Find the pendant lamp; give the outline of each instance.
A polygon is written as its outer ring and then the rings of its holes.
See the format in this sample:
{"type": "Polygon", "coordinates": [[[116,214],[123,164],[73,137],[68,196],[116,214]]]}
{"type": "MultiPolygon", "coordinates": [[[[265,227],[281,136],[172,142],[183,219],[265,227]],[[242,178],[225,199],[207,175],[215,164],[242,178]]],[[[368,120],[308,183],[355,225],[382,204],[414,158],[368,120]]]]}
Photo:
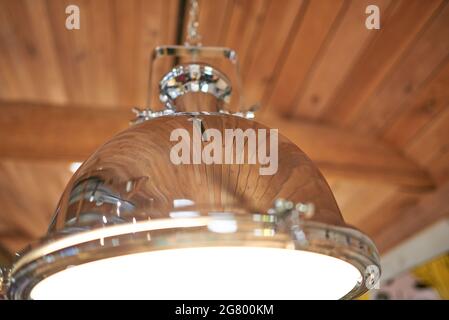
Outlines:
{"type": "Polygon", "coordinates": [[[173,65],[164,70],[157,83],[162,108],[137,110],[137,117],[129,129],[119,133],[96,150],[73,175],[60,200],[46,236],[22,252],[12,266],[3,273],[3,290],[9,299],[351,299],[363,294],[378,280],[380,266],[376,247],[367,236],[345,223],[328,184],[310,159],[295,145],[275,130],[258,123],[251,108],[244,108],[236,54],[232,49],[200,46],[197,30],[197,3],[192,1],[187,45],[181,46],[165,46],[156,48],[152,57],[152,80],[156,74],[154,64],[164,58],[173,65]],[[227,63],[235,72],[225,72],[227,63]]]}

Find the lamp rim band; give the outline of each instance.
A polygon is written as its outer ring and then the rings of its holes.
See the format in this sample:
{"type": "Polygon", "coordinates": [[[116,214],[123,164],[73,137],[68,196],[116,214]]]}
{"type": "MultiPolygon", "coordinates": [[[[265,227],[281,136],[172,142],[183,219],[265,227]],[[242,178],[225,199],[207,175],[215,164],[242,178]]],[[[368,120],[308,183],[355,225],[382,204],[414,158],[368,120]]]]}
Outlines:
{"type": "Polygon", "coordinates": [[[133,223],[104,227],[99,229],[89,230],[66,236],[65,237],[43,245],[28,252],[24,255],[15,263],[11,269],[11,273],[15,272],[23,266],[41,257],[69,247],[91,241],[120,235],[149,231],[177,228],[196,227],[206,226],[211,221],[212,217],[194,217],[196,218],[159,219],[155,220],[141,221],[133,223]]]}
{"type": "MultiPolygon", "coordinates": [[[[180,218],[167,218],[157,219],[104,227],[98,229],[83,231],[75,234],[67,235],[62,238],[46,243],[27,252],[14,263],[11,269],[11,273],[15,272],[23,266],[41,257],[69,247],[95,240],[122,235],[141,232],[179,228],[186,228],[207,226],[212,221],[216,221],[217,217],[211,217],[200,216],[202,217],[180,218]]],[[[312,221],[300,221],[304,225],[308,225],[317,227],[330,228],[346,232],[351,232],[353,236],[363,240],[370,247],[375,249],[374,243],[360,231],[351,227],[345,227],[330,225],[324,223],[312,221]]],[[[378,258],[377,250],[374,250],[375,256],[378,258]]]]}
{"type": "MultiPolygon", "coordinates": [[[[173,229],[204,228],[212,221],[216,221],[217,217],[206,217],[157,219],[106,227],[65,236],[61,238],[53,238],[52,242],[40,245],[24,254],[13,266],[9,274],[8,285],[4,290],[15,296],[25,297],[26,291],[13,289],[29,271],[34,269],[33,265],[38,266],[44,261],[49,261],[55,259],[66,259],[67,255],[67,249],[78,248],[83,251],[76,250],[68,255],[77,255],[85,250],[79,247],[93,241],[116,237],[120,237],[150,231],[173,229]]],[[[366,271],[368,266],[373,265],[378,267],[380,276],[379,259],[377,251],[371,240],[361,232],[349,226],[335,226],[320,222],[302,220],[296,231],[303,232],[308,235],[305,242],[293,237],[286,240],[284,231],[279,234],[284,244],[277,248],[288,250],[304,250],[334,257],[346,261],[356,267],[362,275],[362,282],[368,278],[366,271]],[[330,247],[329,242],[340,243],[337,247],[330,247]],[[292,247],[287,243],[292,243],[292,247]],[[310,244],[307,239],[311,240],[310,244]]],[[[364,293],[367,289],[360,284],[354,287],[343,299],[349,299],[364,293]]],[[[261,237],[261,247],[270,247],[263,241],[271,241],[266,237],[261,237]]],[[[202,243],[196,243],[195,241],[185,247],[204,246],[202,243]]],[[[244,217],[234,217],[238,221],[245,223],[244,217]]],[[[147,249],[150,250],[167,250],[171,247],[164,247],[159,249],[147,249]]],[[[107,249],[99,244],[96,250],[100,250],[107,249]]],[[[213,241],[206,246],[217,246],[213,241]]],[[[87,263],[80,257],[79,264],[87,263]]],[[[212,232],[207,229],[198,232],[212,232]]],[[[279,243],[279,238],[271,240],[279,243]]],[[[51,241],[52,237],[46,240],[51,241]]],[[[112,252],[111,256],[116,256],[112,252]]],[[[249,223],[258,223],[252,221],[249,223]]]]}

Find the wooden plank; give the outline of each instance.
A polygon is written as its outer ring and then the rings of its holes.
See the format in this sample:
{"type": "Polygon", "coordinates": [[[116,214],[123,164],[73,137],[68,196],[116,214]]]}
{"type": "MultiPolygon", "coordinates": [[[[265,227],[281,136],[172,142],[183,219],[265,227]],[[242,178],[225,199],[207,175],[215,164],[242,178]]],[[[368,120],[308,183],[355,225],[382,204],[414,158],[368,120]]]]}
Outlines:
{"type": "MultiPolygon", "coordinates": [[[[115,0],[112,4],[113,13],[115,17],[115,22],[114,27],[116,63],[115,67],[117,87],[120,88],[117,92],[117,105],[132,105],[137,102],[136,96],[138,96],[136,82],[136,69],[145,67],[137,65],[140,61],[137,58],[139,43],[138,39],[141,31],[140,24],[141,9],[140,2],[135,0],[121,1],[115,0]]],[[[145,103],[145,100],[139,102],[145,103]]]]}
{"type": "Polygon", "coordinates": [[[435,16],[409,49],[387,78],[385,78],[381,85],[363,107],[360,111],[358,115],[351,124],[352,127],[361,132],[369,132],[375,134],[381,131],[389,121],[402,111],[403,105],[409,105],[414,98],[416,93],[431,79],[445,60],[449,53],[449,12],[449,3],[444,1],[444,7],[439,8],[435,16]]]}
{"type": "MultiPolygon", "coordinates": [[[[449,199],[447,195],[449,194],[449,182],[440,187],[433,193],[422,197],[415,205],[398,212],[395,217],[387,222],[376,232],[371,234],[380,252],[385,252],[392,248],[406,239],[436,222],[449,216],[449,199]]],[[[369,226],[369,221],[365,221],[364,225],[369,226]]],[[[377,217],[373,217],[373,219],[383,220],[377,217]]]]}
{"type": "Polygon", "coordinates": [[[423,89],[419,91],[411,101],[403,106],[404,111],[391,121],[382,133],[382,137],[387,141],[398,146],[403,147],[407,145],[424,130],[431,121],[440,115],[449,105],[449,56],[448,56],[438,73],[423,89]]]}
{"type": "Polygon", "coordinates": [[[321,54],[319,60],[313,68],[305,86],[299,94],[298,100],[296,101],[294,114],[301,117],[316,119],[322,114],[341,84],[349,73],[354,62],[362,52],[371,39],[378,33],[378,30],[368,30],[365,25],[365,20],[367,16],[365,10],[368,5],[377,5],[383,14],[390,4],[390,0],[362,0],[360,1],[351,1],[345,13],[342,17],[331,38],[321,54]]]}
{"type": "Polygon", "coordinates": [[[267,90],[266,95],[267,97],[264,102],[264,110],[269,109],[286,115],[294,106],[297,94],[304,84],[307,76],[312,65],[316,59],[325,41],[337,19],[337,16],[342,14],[346,8],[345,3],[341,0],[335,1],[319,0],[317,1],[311,1],[306,4],[304,16],[298,29],[292,41],[291,47],[286,55],[285,60],[280,63],[281,67],[272,90],[267,90]]]}
{"type": "Polygon", "coordinates": [[[395,221],[399,217],[401,213],[411,209],[418,204],[421,194],[410,192],[402,192],[398,190],[397,192],[392,194],[378,207],[366,212],[363,217],[354,225],[358,228],[362,230],[375,241],[376,245],[378,245],[376,235],[380,234],[384,228],[395,221]]]}
{"type": "Polygon", "coordinates": [[[301,12],[303,1],[293,0],[289,0],[279,1],[271,0],[265,16],[264,21],[258,33],[258,38],[253,43],[251,58],[246,60],[243,69],[243,74],[246,103],[250,105],[256,104],[262,100],[266,89],[270,91],[270,86],[277,71],[277,65],[282,59],[290,45],[290,33],[294,34],[295,30],[299,25],[299,20],[301,17],[301,12]]]}
{"type": "MultiPolygon", "coordinates": [[[[269,0],[252,1],[242,0],[233,0],[226,8],[226,13],[227,18],[224,24],[224,27],[220,34],[221,42],[217,45],[231,48],[237,53],[238,59],[238,67],[241,79],[249,67],[250,67],[253,55],[255,54],[254,47],[261,35],[260,30],[262,27],[270,4],[269,0]]],[[[234,85],[233,92],[233,98],[231,104],[231,110],[237,110],[249,107],[250,103],[245,100],[246,90],[242,92],[237,85],[238,81],[236,77],[236,66],[222,60],[213,65],[229,76],[234,85]]],[[[241,81],[244,90],[246,85],[241,81]]]]}
{"type": "Polygon", "coordinates": [[[253,52],[255,42],[260,34],[260,29],[267,11],[269,2],[268,0],[251,1],[243,0],[235,0],[233,3],[229,22],[225,29],[224,42],[219,44],[232,48],[237,52],[240,64],[241,67],[250,65],[250,59],[253,52]]]}
{"type": "MultiPolygon", "coordinates": [[[[126,129],[131,115],[128,110],[104,110],[92,108],[70,107],[62,107],[13,103],[1,103],[0,108],[2,115],[0,119],[0,156],[4,157],[34,159],[66,159],[71,161],[84,159],[100,145],[120,130],[126,129]]],[[[352,179],[367,179],[401,186],[425,189],[432,188],[433,184],[427,173],[403,156],[399,151],[372,137],[365,136],[319,124],[295,121],[281,118],[275,115],[266,115],[258,120],[272,127],[277,128],[305,151],[325,174],[352,179]]]]}
{"type": "Polygon", "coordinates": [[[0,97],[7,99],[38,101],[45,101],[54,103],[93,104],[100,106],[135,105],[145,106],[147,101],[149,61],[152,50],[159,44],[175,44],[178,0],[165,0],[149,1],[140,0],[120,1],[98,0],[94,1],[82,0],[76,2],[80,9],[81,25],[80,30],[66,30],[65,23],[67,16],[64,9],[74,2],[68,1],[19,0],[17,1],[1,1],[0,6],[0,65],[2,72],[0,76],[0,97]]]}
{"type": "Polygon", "coordinates": [[[86,81],[92,89],[88,103],[96,102],[99,105],[109,106],[117,105],[117,95],[120,88],[117,83],[115,64],[116,63],[114,34],[113,34],[115,22],[114,19],[112,2],[108,0],[97,0],[93,1],[88,1],[86,9],[82,12],[84,20],[84,25],[80,28],[85,28],[87,33],[86,36],[87,49],[89,57],[88,63],[89,69],[85,71],[88,77],[86,81]]]}
{"type": "Polygon", "coordinates": [[[405,146],[405,151],[410,157],[423,166],[428,167],[430,172],[434,175],[435,179],[441,183],[444,183],[449,177],[449,110],[449,103],[445,108],[444,112],[441,112],[439,116],[434,118],[419,135],[416,136],[409,144],[405,146]]]}
{"type": "Polygon", "coordinates": [[[369,181],[354,181],[342,179],[336,179],[331,185],[332,190],[346,223],[359,226],[363,229],[363,220],[368,217],[370,213],[379,211],[382,206],[397,192],[398,188],[393,185],[388,185],[376,183],[372,183],[369,181]]]}
{"type": "MultiPolygon", "coordinates": [[[[9,89],[19,92],[21,99],[52,100],[59,102],[64,102],[65,98],[65,94],[59,71],[59,67],[52,48],[51,35],[49,31],[48,21],[46,13],[41,3],[28,2],[24,1],[2,1],[0,4],[0,42],[2,42],[2,60],[7,59],[2,64],[10,65],[2,70],[3,75],[13,87],[9,89]],[[44,67],[46,72],[42,72],[44,67]]],[[[3,93],[7,97],[9,93],[3,93]]]]}
{"type": "MultiPolygon", "coordinates": [[[[153,73],[156,75],[154,83],[150,83],[149,75],[150,65],[150,57],[155,47],[161,45],[171,45],[176,44],[177,29],[178,11],[179,0],[166,0],[150,1],[140,0],[138,8],[139,24],[139,32],[136,34],[137,38],[138,46],[136,57],[137,62],[134,71],[135,80],[133,82],[136,87],[136,94],[133,106],[147,106],[148,100],[149,86],[153,84],[153,92],[157,92],[158,82],[171,68],[173,63],[173,59],[169,58],[161,60],[153,66],[153,73]]],[[[159,99],[158,94],[153,94],[150,102],[152,106],[159,105],[159,99]]]]}
{"type": "Polygon", "coordinates": [[[25,84],[19,81],[18,71],[15,69],[10,56],[11,46],[10,42],[13,37],[9,34],[12,32],[7,19],[7,13],[4,6],[5,2],[0,3],[0,70],[3,70],[0,73],[0,95],[3,99],[12,100],[20,98],[23,94],[25,84]]]}
{"type": "MultiPolygon", "coordinates": [[[[202,45],[207,46],[222,46],[225,30],[229,23],[229,17],[232,6],[232,0],[223,0],[221,1],[199,1],[199,31],[202,38],[201,41],[202,45]]],[[[188,4],[187,9],[186,16],[187,20],[189,16],[188,12],[190,8],[188,4]]]]}
{"type": "Polygon", "coordinates": [[[21,249],[26,245],[44,235],[48,227],[49,223],[66,183],[72,174],[69,169],[69,163],[63,162],[46,161],[36,162],[3,160],[0,164],[0,210],[2,213],[0,216],[0,244],[11,253],[21,249]]]}
{"type": "Polygon", "coordinates": [[[46,4],[45,2],[40,1],[26,0],[26,8],[29,15],[29,22],[30,24],[28,32],[33,33],[33,45],[36,46],[37,58],[37,63],[39,66],[37,77],[39,83],[44,83],[47,88],[44,98],[55,103],[67,103],[67,94],[63,79],[62,68],[59,61],[53,34],[49,20],[50,19],[46,4]],[[45,68],[45,72],[39,72],[44,68],[45,68]]]}
{"type": "MultiPolygon", "coordinates": [[[[75,104],[85,104],[92,103],[96,95],[96,91],[102,90],[102,84],[91,80],[96,78],[90,73],[95,69],[91,49],[89,46],[89,31],[97,26],[91,24],[93,20],[90,16],[95,14],[90,11],[88,1],[82,0],[76,3],[80,10],[80,30],[67,30],[65,26],[67,15],[65,12],[66,7],[73,3],[69,0],[63,0],[61,1],[47,1],[47,8],[49,21],[54,39],[57,55],[58,62],[62,69],[63,79],[69,102],[75,104]]],[[[45,74],[45,69],[41,69],[40,72],[45,74]]],[[[47,101],[52,102],[52,100],[47,101]]]]}
{"type": "Polygon", "coordinates": [[[446,143],[440,150],[444,150],[444,152],[440,152],[441,154],[437,157],[433,159],[432,160],[429,164],[430,169],[429,172],[433,175],[434,179],[434,181],[438,184],[442,184],[448,181],[449,179],[449,149],[446,143]]]}
{"type": "Polygon", "coordinates": [[[428,163],[446,151],[449,145],[449,109],[447,108],[440,116],[435,118],[420,135],[414,138],[405,148],[405,152],[424,165],[428,163]]]}
{"type": "Polygon", "coordinates": [[[321,118],[325,121],[344,126],[351,122],[355,113],[362,108],[364,104],[407,50],[418,34],[441,4],[440,0],[423,1],[419,0],[394,1],[386,12],[381,12],[381,28],[354,64],[347,78],[341,85],[334,96],[325,107],[321,118]]]}

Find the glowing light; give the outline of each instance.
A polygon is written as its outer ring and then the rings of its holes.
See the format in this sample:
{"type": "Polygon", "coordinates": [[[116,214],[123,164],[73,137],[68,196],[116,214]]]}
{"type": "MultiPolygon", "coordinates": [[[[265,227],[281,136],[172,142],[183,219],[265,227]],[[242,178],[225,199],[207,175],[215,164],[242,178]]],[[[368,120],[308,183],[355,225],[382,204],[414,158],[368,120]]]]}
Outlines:
{"type": "Polygon", "coordinates": [[[174,199],[173,202],[174,209],[175,208],[190,206],[194,205],[195,203],[194,201],[187,199],[174,199]]]}
{"type": "Polygon", "coordinates": [[[236,232],[238,228],[237,223],[235,220],[231,219],[213,219],[215,220],[211,220],[208,224],[208,229],[213,232],[222,233],[231,233],[236,232]]]}
{"type": "Polygon", "coordinates": [[[95,261],[66,269],[44,279],[32,289],[31,298],[36,299],[339,299],[352,290],[361,276],[360,272],[352,265],[342,260],[321,254],[304,251],[272,248],[248,247],[207,247],[197,248],[162,250],[127,255],[95,261]]]}
{"type": "Polygon", "coordinates": [[[72,173],[75,173],[82,164],[81,162],[73,162],[71,163],[69,168],[72,173]]]}
{"type": "Polygon", "coordinates": [[[182,218],[189,218],[196,217],[200,216],[200,213],[197,211],[173,211],[175,212],[170,212],[169,215],[172,218],[177,218],[175,219],[182,218]]]}

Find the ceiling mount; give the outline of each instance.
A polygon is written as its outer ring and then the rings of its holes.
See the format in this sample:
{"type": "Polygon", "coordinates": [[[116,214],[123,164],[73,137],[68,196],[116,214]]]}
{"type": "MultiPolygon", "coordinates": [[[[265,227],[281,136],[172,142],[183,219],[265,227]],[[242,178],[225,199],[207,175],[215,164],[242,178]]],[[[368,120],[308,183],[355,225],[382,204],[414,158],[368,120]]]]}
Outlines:
{"type": "MultiPolygon", "coordinates": [[[[223,73],[211,66],[206,64],[202,64],[190,63],[191,64],[178,65],[166,74],[160,82],[160,100],[165,104],[166,108],[172,110],[185,111],[187,110],[179,110],[176,100],[181,98],[185,95],[194,94],[205,94],[214,96],[217,101],[210,111],[214,111],[218,112],[226,109],[225,105],[229,104],[232,91],[231,82],[223,73]]],[[[188,110],[191,111],[198,111],[196,110],[188,110]]]]}

